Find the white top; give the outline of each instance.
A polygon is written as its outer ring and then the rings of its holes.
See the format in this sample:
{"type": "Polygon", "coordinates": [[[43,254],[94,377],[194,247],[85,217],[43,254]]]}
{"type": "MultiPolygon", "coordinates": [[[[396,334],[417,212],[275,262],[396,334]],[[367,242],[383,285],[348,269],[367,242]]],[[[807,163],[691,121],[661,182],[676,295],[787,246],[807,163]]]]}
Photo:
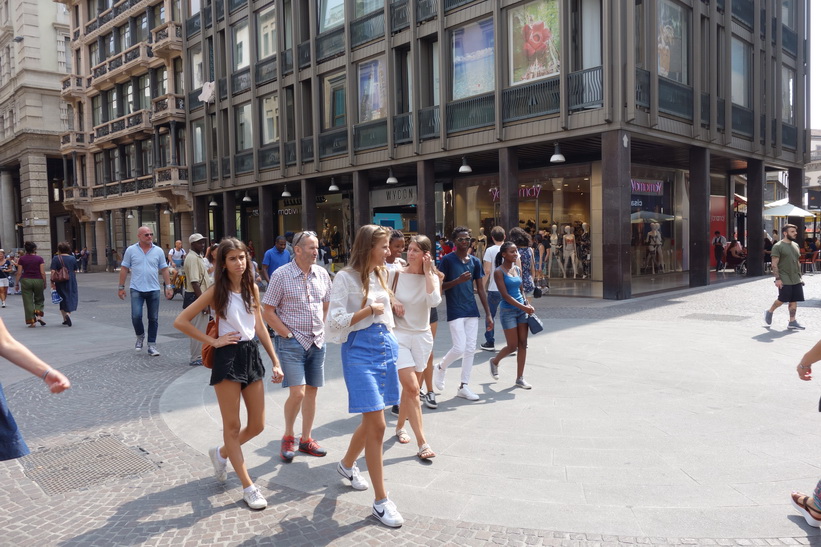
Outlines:
{"type": "Polygon", "coordinates": [[[230,297],[225,316],[219,318],[219,336],[232,332],[239,332],[241,336],[241,341],[249,341],[253,339],[255,335],[255,314],[247,312],[241,294],[231,292],[230,297]]]}
{"type": "Polygon", "coordinates": [[[438,305],[442,300],[439,287],[439,278],[432,275],[433,291],[429,294],[427,293],[426,280],[425,274],[412,274],[404,273],[392,273],[389,287],[393,285],[393,276],[399,275],[395,293],[396,300],[403,304],[405,312],[403,317],[395,317],[396,330],[411,333],[426,332],[430,330],[430,308],[438,305]]]}
{"type": "Polygon", "coordinates": [[[487,288],[488,291],[498,291],[493,273],[495,269],[495,261],[501,246],[496,244],[487,248],[483,258],[483,262],[489,262],[490,268],[489,282],[487,288]]]}
{"type": "Polygon", "coordinates": [[[364,307],[362,303],[364,292],[358,272],[346,268],[337,273],[333,283],[326,327],[326,336],[329,342],[342,344],[346,341],[350,332],[364,329],[375,323],[385,323],[390,329],[394,329],[394,320],[391,308],[389,295],[376,278],[376,272],[371,272],[369,280],[369,292],[364,307]],[[351,325],[353,314],[363,308],[376,303],[384,304],[384,313],[380,315],[369,315],[355,324],[351,325]]]}

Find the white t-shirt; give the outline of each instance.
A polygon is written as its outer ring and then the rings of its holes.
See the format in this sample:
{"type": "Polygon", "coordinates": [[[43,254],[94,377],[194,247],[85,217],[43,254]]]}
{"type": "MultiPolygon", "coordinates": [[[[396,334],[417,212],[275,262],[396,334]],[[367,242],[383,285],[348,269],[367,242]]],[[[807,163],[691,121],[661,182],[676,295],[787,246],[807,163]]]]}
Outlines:
{"type": "Polygon", "coordinates": [[[483,259],[483,263],[489,263],[490,267],[489,282],[487,288],[488,291],[498,291],[493,273],[495,269],[495,261],[500,249],[501,245],[494,244],[486,249],[483,259]]]}

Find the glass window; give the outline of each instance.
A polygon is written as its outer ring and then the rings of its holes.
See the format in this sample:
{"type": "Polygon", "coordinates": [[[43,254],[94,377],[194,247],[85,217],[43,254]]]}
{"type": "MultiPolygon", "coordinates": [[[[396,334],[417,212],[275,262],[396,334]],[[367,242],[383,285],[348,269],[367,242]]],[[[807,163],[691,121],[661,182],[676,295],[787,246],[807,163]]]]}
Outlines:
{"type": "Polygon", "coordinates": [[[380,0],[355,0],[355,14],[354,16],[358,18],[380,9],[384,9],[384,1],[380,0]]]}
{"type": "Polygon", "coordinates": [[[690,14],[688,9],[670,0],[659,0],[658,7],[658,71],[659,75],[689,86],[689,48],[690,14]]]}
{"type": "Polygon", "coordinates": [[[140,108],[146,109],[149,108],[152,103],[151,99],[150,84],[150,78],[148,74],[139,77],[138,86],[138,95],[140,106],[140,108]]]}
{"type": "Polygon", "coordinates": [[[149,37],[149,33],[148,22],[147,14],[143,13],[136,17],[136,35],[133,43],[137,43],[147,41],[149,37]]]}
{"type": "Polygon", "coordinates": [[[127,115],[132,113],[135,111],[133,85],[130,81],[129,83],[124,84],[123,87],[125,99],[125,114],[127,115]]]}
{"type": "Polygon", "coordinates": [[[495,89],[494,62],[494,31],[492,19],[486,19],[452,30],[451,40],[453,65],[452,80],[452,98],[456,100],[492,91],[495,89]]]}
{"type": "Polygon", "coordinates": [[[270,7],[260,12],[257,16],[257,35],[258,39],[257,50],[257,56],[259,60],[264,59],[275,54],[277,50],[276,19],[275,4],[270,7]]]}
{"type": "Polygon", "coordinates": [[[795,30],[796,26],[795,21],[795,0],[781,0],[781,11],[782,23],[789,28],[795,30]]]}
{"type": "Polygon", "coordinates": [[[153,147],[153,140],[154,139],[150,138],[142,141],[141,153],[142,171],[144,173],[150,173],[154,166],[153,147]]]}
{"type": "Polygon", "coordinates": [[[794,108],[795,92],[795,70],[782,65],[781,99],[782,122],[792,125],[795,125],[795,112],[794,108]]]}
{"type": "Polygon", "coordinates": [[[183,67],[181,58],[176,58],[174,61],[174,73],[175,93],[180,94],[184,94],[185,87],[184,86],[184,78],[183,67]]]}
{"type": "Polygon", "coordinates": [[[203,86],[204,80],[202,48],[201,44],[195,44],[190,50],[190,65],[192,68],[191,74],[192,82],[192,89],[198,89],[203,86]]]}
{"type": "Polygon", "coordinates": [[[635,29],[635,49],[634,53],[636,66],[641,68],[645,68],[646,58],[645,29],[645,12],[643,0],[635,0],[635,19],[634,23],[635,29]]]}
{"type": "Polygon", "coordinates": [[[205,162],[205,138],[204,131],[205,133],[204,120],[201,119],[196,121],[192,122],[192,128],[193,140],[192,144],[193,148],[193,163],[195,164],[205,162]]]}
{"type": "Polygon", "coordinates": [[[158,143],[158,156],[155,160],[158,167],[164,167],[170,164],[170,139],[168,133],[159,134],[158,143]]]}
{"type": "Polygon", "coordinates": [[[285,0],[283,9],[284,15],[283,21],[284,43],[284,49],[290,49],[293,47],[293,33],[292,10],[292,4],[290,0],[285,0]]]}
{"type": "Polygon", "coordinates": [[[98,47],[97,42],[92,42],[94,43],[89,44],[89,59],[90,67],[94,67],[100,63],[98,47]]]}
{"type": "Polygon", "coordinates": [[[87,0],[87,9],[89,21],[90,21],[97,17],[98,13],[97,9],[98,5],[97,0],[87,0]]]}
{"type": "Polygon", "coordinates": [[[747,108],[751,108],[751,85],[750,87],[752,49],[750,45],[734,37],[731,39],[731,99],[734,104],[747,108]]]}
{"type": "Polygon", "coordinates": [[[104,180],[103,160],[104,160],[102,151],[94,154],[94,164],[95,184],[103,184],[104,180]]]}
{"type": "Polygon", "coordinates": [[[236,151],[239,152],[250,149],[253,145],[252,138],[251,105],[252,104],[248,103],[243,105],[235,107],[235,125],[236,151]]]}
{"type": "Polygon", "coordinates": [[[345,77],[345,73],[339,73],[324,78],[323,85],[323,129],[329,129],[346,125],[346,108],[345,77]]]}
{"type": "Polygon", "coordinates": [[[132,45],[130,33],[130,25],[126,24],[119,28],[120,40],[120,51],[124,51],[132,45]]]}
{"type": "Polygon", "coordinates": [[[387,116],[386,91],[387,83],[385,75],[385,64],[384,59],[376,59],[358,64],[358,71],[359,123],[383,118],[387,116]]]}
{"type": "Polygon", "coordinates": [[[163,66],[156,69],[156,80],[157,88],[155,91],[154,97],[158,97],[166,94],[168,86],[168,75],[166,67],[163,66]]]}
{"type": "Polygon", "coordinates": [[[560,73],[560,24],[558,0],[537,0],[512,9],[508,13],[509,35],[509,48],[510,84],[514,85],[551,76],[560,73]]]}
{"type": "Polygon", "coordinates": [[[208,81],[215,81],[215,62],[214,49],[213,45],[214,41],[212,37],[208,37],[206,40],[206,44],[208,64],[208,81]]]}
{"type": "Polygon", "coordinates": [[[278,97],[276,93],[262,98],[261,103],[261,118],[262,122],[261,143],[262,146],[274,143],[279,140],[279,125],[278,118],[279,114],[278,97]]]}
{"type": "Polygon", "coordinates": [[[200,12],[200,8],[201,4],[200,0],[189,0],[188,3],[188,11],[189,17],[195,14],[200,12]]]}
{"type": "Polygon", "coordinates": [[[97,95],[92,98],[92,127],[99,126],[102,122],[102,95],[97,95]]]}
{"type": "Polygon", "coordinates": [[[250,62],[249,39],[249,32],[247,19],[236,25],[233,30],[234,37],[233,54],[233,68],[235,71],[249,66],[250,62]]]}
{"type": "Polygon", "coordinates": [[[344,4],[344,0],[318,0],[319,6],[319,34],[343,25],[345,19],[344,4]]]}
{"type": "Polygon", "coordinates": [[[108,120],[113,120],[118,117],[119,117],[118,108],[117,96],[116,89],[113,89],[106,93],[107,97],[108,115],[108,120]]]}
{"type": "Polygon", "coordinates": [[[166,21],[165,14],[165,7],[164,2],[160,2],[160,3],[153,6],[154,18],[154,23],[156,27],[162,24],[166,21]]]}
{"type": "Polygon", "coordinates": [[[108,58],[116,53],[116,39],[113,32],[109,34],[104,38],[104,43],[106,48],[105,57],[108,58]]]}
{"type": "Polygon", "coordinates": [[[137,175],[135,173],[136,161],[136,148],[133,143],[125,146],[125,153],[124,157],[125,165],[124,164],[125,172],[125,178],[131,178],[137,175]]]}
{"type": "Polygon", "coordinates": [[[116,180],[120,180],[120,159],[119,148],[115,148],[108,151],[109,169],[110,180],[114,181],[116,180]]]}

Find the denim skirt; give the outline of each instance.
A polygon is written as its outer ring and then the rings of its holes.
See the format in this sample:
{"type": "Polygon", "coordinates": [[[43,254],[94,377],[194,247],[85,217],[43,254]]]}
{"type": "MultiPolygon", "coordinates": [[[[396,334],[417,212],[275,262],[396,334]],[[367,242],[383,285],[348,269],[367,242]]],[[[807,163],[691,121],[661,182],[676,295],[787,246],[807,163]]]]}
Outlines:
{"type": "Polygon", "coordinates": [[[341,352],[344,378],[348,392],[349,413],[363,413],[383,410],[387,406],[399,403],[399,382],[396,364],[398,352],[398,345],[395,337],[388,327],[381,323],[376,323],[364,329],[351,332],[342,347],[341,352]]]}
{"type": "Polygon", "coordinates": [[[29,454],[29,450],[20,433],[16,423],[7,404],[3,390],[0,384],[0,461],[11,460],[29,454]]]}

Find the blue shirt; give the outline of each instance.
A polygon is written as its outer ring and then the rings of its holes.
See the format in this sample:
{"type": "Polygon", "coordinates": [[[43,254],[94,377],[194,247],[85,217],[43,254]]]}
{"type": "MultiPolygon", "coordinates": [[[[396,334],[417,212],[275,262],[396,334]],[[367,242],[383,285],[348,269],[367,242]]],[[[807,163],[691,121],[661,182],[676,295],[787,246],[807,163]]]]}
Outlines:
{"type": "Polygon", "coordinates": [[[267,275],[270,277],[276,269],[287,264],[291,261],[291,256],[287,249],[280,251],[275,247],[274,247],[266,251],[262,262],[267,268],[267,275]]]}
{"type": "MultiPolygon", "coordinates": [[[[522,283],[522,275],[517,266],[512,266],[509,273],[515,275],[507,275],[503,273],[504,284],[509,296],[521,304],[524,304],[524,298],[521,291],[522,283]]],[[[511,304],[507,300],[503,299],[501,301],[501,308],[518,310],[520,309],[511,304]]]]}
{"type": "Polygon", "coordinates": [[[168,267],[164,251],[159,247],[153,244],[149,251],[145,253],[137,242],[127,248],[121,262],[121,266],[128,268],[131,274],[130,281],[130,288],[142,292],[160,291],[162,288],[158,278],[158,272],[160,272],[168,267]]]}
{"type": "Polygon", "coordinates": [[[447,321],[463,318],[480,316],[474,295],[474,281],[480,279],[484,276],[482,265],[479,259],[472,255],[468,255],[468,263],[463,263],[456,253],[452,252],[444,256],[441,260],[439,269],[444,275],[444,282],[452,281],[456,279],[466,271],[470,271],[472,275],[471,281],[458,284],[445,291],[447,306],[447,321]]]}

